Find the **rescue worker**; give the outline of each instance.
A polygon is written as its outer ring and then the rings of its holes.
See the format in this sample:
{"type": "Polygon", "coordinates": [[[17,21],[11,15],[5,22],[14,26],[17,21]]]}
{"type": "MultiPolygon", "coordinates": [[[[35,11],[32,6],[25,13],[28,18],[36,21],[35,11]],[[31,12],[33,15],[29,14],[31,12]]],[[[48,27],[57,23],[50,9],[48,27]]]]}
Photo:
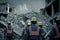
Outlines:
{"type": "Polygon", "coordinates": [[[26,32],[26,28],[30,27],[31,25],[31,20],[28,19],[26,22],[26,26],[27,25],[24,29],[24,32],[26,32]]]}
{"type": "Polygon", "coordinates": [[[50,39],[48,40],[60,40],[60,17],[57,17],[56,20],[56,27],[54,27],[52,28],[52,32],[50,34],[50,39]]]}
{"type": "Polygon", "coordinates": [[[6,40],[12,40],[13,30],[11,24],[11,22],[9,20],[7,24],[8,24],[6,27],[6,40]]]}
{"type": "Polygon", "coordinates": [[[25,33],[27,28],[31,26],[31,20],[28,19],[26,22],[26,25],[28,26],[24,27],[22,37],[24,36],[24,32],[25,33]]]}
{"type": "Polygon", "coordinates": [[[42,40],[41,36],[40,33],[41,35],[40,30],[40,26],[39,28],[36,24],[37,22],[37,18],[36,17],[32,17],[31,21],[31,25],[28,29],[27,27],[25,35],[23,38],[25,40],[42,40]]]}
{"type": "Polygon", "coordinates": [[[44,40],[44,37],[46,33],[44,31],[43,26],[43,22],[38,22],[37,24],[39,28],[40,26],[41,30],[41,32],[40,30],[42,37],[43,40],[44,40]]]}

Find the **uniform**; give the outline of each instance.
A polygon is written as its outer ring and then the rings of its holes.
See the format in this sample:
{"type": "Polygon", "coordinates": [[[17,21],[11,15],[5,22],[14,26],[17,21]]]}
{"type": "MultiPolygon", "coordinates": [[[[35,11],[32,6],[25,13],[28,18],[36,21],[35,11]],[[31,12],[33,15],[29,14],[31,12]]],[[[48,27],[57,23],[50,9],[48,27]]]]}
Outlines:
{"type": "Polygon", "coordinates": [[[52,28],[52,30],[50,34],[50,40],[60,40],[60,27],[57,26],[57,27],[52,28]]]}
{"type": "Polygon", "coordinates": [[[7,40],[11,40],[12,38],[13,33],[13,29],[11,28],[10,30],[7,26],[6,33],[7,40]]]}
{"type": "Polygon", "coordinates": [[[25,33],[26,37],[25,35],[24,40],[40,40],[41,39],[42,40],[41,36],[40,33],[41,35],[40,31],[40,27],[38,27],[34,25],[31,25],[33,26],[26,29],[26,35],[25,33]]]}

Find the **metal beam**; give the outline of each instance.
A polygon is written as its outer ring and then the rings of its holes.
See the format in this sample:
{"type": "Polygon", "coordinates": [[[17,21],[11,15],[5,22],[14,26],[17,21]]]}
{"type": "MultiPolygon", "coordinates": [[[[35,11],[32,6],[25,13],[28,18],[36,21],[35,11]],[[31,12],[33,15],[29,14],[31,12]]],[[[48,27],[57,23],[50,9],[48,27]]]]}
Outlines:
{"type": "Polygon", "coordinates": [[[46,8],[53,4],[54,1],[55,3],[55,0],[51,1],[45,8],[46,8]]]}

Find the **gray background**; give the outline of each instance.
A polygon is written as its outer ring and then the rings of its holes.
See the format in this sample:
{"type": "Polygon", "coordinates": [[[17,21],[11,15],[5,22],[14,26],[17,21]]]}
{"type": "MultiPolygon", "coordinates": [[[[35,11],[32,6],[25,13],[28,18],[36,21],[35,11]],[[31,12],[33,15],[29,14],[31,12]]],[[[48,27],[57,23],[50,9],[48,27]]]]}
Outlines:
{"type": "Polygon", "coordinates": [[[9,3],[11,7],[15,7],[16,9],[16,13],[18,14],[25,13],[33,11],[37,12],[41,9],[39,8],[44,8],[45,6],[45,0],[0,0],[0,2],[9,2],[9,3]]]}

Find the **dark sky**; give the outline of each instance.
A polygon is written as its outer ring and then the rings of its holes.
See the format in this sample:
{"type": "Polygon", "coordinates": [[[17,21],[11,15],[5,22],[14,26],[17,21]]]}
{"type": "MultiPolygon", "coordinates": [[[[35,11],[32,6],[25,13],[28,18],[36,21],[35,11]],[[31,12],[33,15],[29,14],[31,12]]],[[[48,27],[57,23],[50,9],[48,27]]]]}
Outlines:
{"type": "Polygon", "coordinates": [[[41,9],[39,8],[44,8],[45,6],[45,0],[0,0],[3,2],[9,2],[11,6],[11,7],[15,7],[16,8],[16,12],[17,14],[26,13],[32,11],[39,11],[41,9]]]}

